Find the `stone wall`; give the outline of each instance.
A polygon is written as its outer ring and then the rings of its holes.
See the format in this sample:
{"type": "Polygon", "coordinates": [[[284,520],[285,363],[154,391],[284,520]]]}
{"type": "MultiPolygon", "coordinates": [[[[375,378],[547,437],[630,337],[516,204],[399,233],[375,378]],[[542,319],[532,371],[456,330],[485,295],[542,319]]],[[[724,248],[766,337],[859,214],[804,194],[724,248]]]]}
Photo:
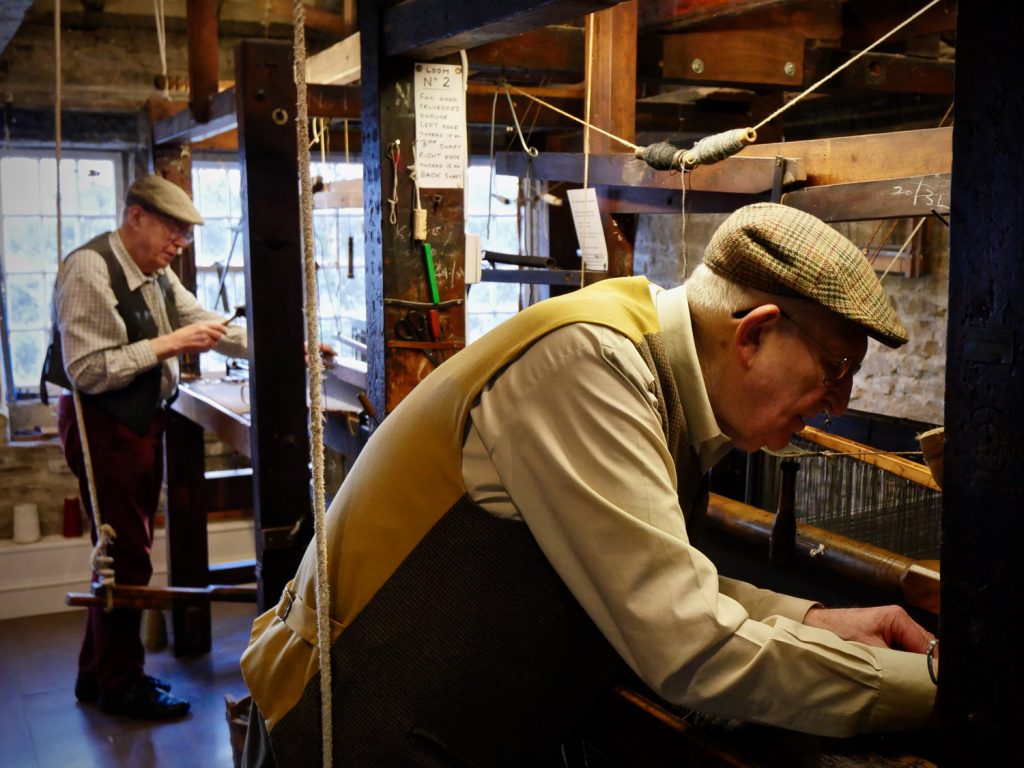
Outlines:
{"type": "MultiPolygon", "coordinates": [[[[883,282],[910,334],[910,342],[899,350],[892,350],[871,341],[862,371],[855,380],[850,407],[858,410],[935,424],[943,423],[948,289],[948,235],[944,227],[936,222],[924,228],[924,247],[927,274],[913,279],[889,274],[883,282]]],[[[686,223],[686,266],[684,270],[680,247],[682,228],[679,215],[641,215],[636,238],[634,271],[665,287],[677,286],[700,263],[705,246],[725,215],[688,215],[686,223]]],[[[871,222],[836,226],[862,248],[870,242],[876,226],[871,222]]],[[[890,245],[901,246],[909,230],[903,222],[890,237],[890,245]]]]}

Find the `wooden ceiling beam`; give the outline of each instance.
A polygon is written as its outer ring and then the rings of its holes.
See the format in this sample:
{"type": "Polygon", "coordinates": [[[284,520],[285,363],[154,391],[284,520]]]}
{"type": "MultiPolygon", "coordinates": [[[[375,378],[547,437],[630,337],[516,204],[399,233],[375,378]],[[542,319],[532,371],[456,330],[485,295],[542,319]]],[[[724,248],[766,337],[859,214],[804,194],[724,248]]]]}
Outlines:
{"type": "Polygon", "coordinates": [[[428,60],[535,30],[539,27],[562,23],[617,5],[618,0],[506,0],[496,3],[484,3],[477,0],[407,0],[382,10],[383,55],[413,57],[428,60]]]}
{"type": "MultiPolygon", "coordinates": [[[[923,0],[859,0],[855,3],[848,3],[843,10],[844,31],[842,41],[842,46],[856,50],[864,48],[901,23],[924,5],[923,0]]],[[[904,41],[918,36],[955,31],[957,7],[957,0],[944,0],[894,35],[885,43],[904,41]]]]}
{"type": "Polygon", "coordinates": [[[678,29],[712,21],[743,15],[751,12],[785,4],[788,0],[646,0],[639,9],[638,24],[640,32],[666,31],[678,29]]]}

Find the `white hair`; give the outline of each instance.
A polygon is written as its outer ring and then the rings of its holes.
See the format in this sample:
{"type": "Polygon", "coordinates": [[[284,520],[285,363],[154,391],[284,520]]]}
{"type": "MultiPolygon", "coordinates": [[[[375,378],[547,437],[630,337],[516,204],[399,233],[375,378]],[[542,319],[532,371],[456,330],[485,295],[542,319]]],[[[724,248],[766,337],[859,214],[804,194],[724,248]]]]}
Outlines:
{"type": "Polygon", "coordinates": [[[768,303],[775,303],[776,297],[768,293],[737,284],[717,274],[701,263],[693,272],[686,282],[688,304],[692,313],[699,317],[710,319],[730,316],[735,312],[768,303]]]}

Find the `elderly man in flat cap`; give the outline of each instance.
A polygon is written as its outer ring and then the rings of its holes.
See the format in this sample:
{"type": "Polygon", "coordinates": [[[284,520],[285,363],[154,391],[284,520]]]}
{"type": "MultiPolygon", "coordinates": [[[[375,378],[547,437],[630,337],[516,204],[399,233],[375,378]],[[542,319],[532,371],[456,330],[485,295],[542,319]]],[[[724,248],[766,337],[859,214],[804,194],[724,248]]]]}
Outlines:
{"type": "MultiPolygon", "coordinates": [[[[112,526],[117,536],[108,548],[118,584],[147,585],[152,573],[150,552],[163,472],[164,407],[176,392],[179,375],[177,355],[215,350],[233,356],[245,356],[246,330],[226,327],[221,316],[203,309],[167,266],[193,240],[193,226],[204,223],[185,191],[156,175],[138,178],[128,189],[119,229],[96,237],[69,255],[61,267],[56,284],[53,342],[43,377],[67,389],[79,389],[102,521],[112,526]]],[[[143,718],[180,717],[188,712],[189,703],[170,694],[168,684],[145,674],[139,610],[89,608],[75,691],[80,702],[97,702],[102,711],[143,718]]],[[[81,499],[91,504],[73,399],[65,392],[57,406],[58,425],[67,463],[79,481],[81,499]]]]}
{"type": "MultiPolygon", "coordinates": [[[[707,503],[705,474],[730,449],[780,448],[821,410],[842,415],[869,336],[894,347],[907,341],[904,329],[863,255],[854,245],[813,216],[767,203],[738,210],[717,232],[697,273],[683,286],[663,291],[639,277],[609,280],[530,307],[439,367],[383,422],[350,472],[328,513],[334,760],[338,765],[562,765],[563,746],[602,690],[633,674],[667,701],[711,713],[826,735],[922,727],[928,720],[936,697],[924,654],[932,636],[897,607],[834,610],[722,577],[693,540],[707,503]]],[[[258,619],[241,665],[254,701],[246,750],[246,765],[312,765],[320,759],[315,553],[310,549],[279,605],[258,619]]]]}

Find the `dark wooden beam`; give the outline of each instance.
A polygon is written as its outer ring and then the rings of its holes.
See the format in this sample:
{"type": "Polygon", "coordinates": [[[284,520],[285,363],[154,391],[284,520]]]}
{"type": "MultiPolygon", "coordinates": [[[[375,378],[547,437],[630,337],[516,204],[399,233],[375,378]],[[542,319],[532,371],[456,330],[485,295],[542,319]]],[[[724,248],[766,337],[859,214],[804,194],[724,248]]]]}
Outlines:
{"type": "Polygon", "coordinates": [[[950,172],[952,156],[951,144],[952,128],[935,128],[899,132],[764,144],[754,143],[735,156],[739,158],[784,156],[798,159],[809,185],[821,185],[929,175],[950,172]]]}
{"type": "MultiPolygon", "coordinates": [[[[921,8],[925,3],[921,0],[859,0],[854,3],[845,3],[843,9],[843,46],[852,49],[862,49],[888,32],[921,8]]],[[[957,0],[944,0],[888,39],[885,46],[919,36],[954,31],[957,21],[957,0]]],[[[967,3],[961,3],[964,10],[968,10],[967,3]]]]}
{"type": "Polygon", "coordinates": [[[217,46],[218,32],[218,2],[214,0],[187,0],[189,88],[192,113],[198,123],[207,123],[211,115],[211,100],[218,91],[218,50],[217,46]]]}
{"type": "Polygon", "coordinates": [[[182,110],[155,123],[152,129],[154,143],[158,145],[183,140],[198,142],[211,138],[236,128],[238,124],[235,99],[235,88],[229,88],[216,94],[210,101],[209,119],[205,122],[199,122],[190,110],[182,110]]]}
{"type": "Polygon", "coordinates": [[[260,563],[259,604],[262,611],[276,603],[286,582],[293,576],[312,532],[306,370],[303,357],[303,287],[297,151],[294,115],[296,97],[292,71],[292,44],[249,40],[239,45],[235,56],[238,111],[239,154],[242,177],[243,220],[248,228],[245,243],[246,299],[247,308],[253,501],[257,558],[260,563]]]}
{"type": "Polygon", "coordinates": [[[781,203],[812,213],[824,221],[832,222],[927,216],[936,213],[944,215],[949,213],[951,176],[948,172],[931,175],[809,187],[784,194],[781,203]]]}
{"type": "Polygon", "coordinates": [[[531,31],[544,26],[563,23],[616,5],[619,0],[507,0],[497,3],[484,3],[477,0],[410,0],[382,9],[383,55],[388,56],[403,56],[432,59],[531,31]]]}
{"type": "Polygon", "coordinates": [[[952,202],[950,225],[949,306],[947,342],[942,558],[941,666],[939,676],[939,738],[944,765],[997,765],[1020,748],[1020,693],[1024,683],[1015,600],[1024,590],[1024,561],[1019,552],[1024,537],[1024,517],[1020,513],[1024,489],[1024,447],[1019,438],[1024,428],[1020,381],[1024,375],[1024,273],[1020,266],[1024,245],[1024,187],[1020,182],[1024,151],[1018,135],[1024,72],[1019,65],[1008,65],[1006,57],[1020,46],[1019,25],[1010,22],[1005,2],[979,0],[957,16],[957,60],[952,202]]]}
{"type": "MultiPolygon", "coordinates": [[[[952,98],[954,87],[954,62],[873,52],[859,59],[822,87],[822,93],[860,91],[867,92],[948,95],[952,98]]],[[[800,87],[806,87],[817,81],[853,57],[856,52],[848,49],[818,49],[806,51],[803,82],[800,87]]]]}
{"type": "MultiPolygon", "coordinates": [[[[714,165],[701,166],[687,175],[687,190],[747,194],[758,194],[771,189],[775,170],[775,158],[751,158],[734,156],[714,165]]],[[[639,187],[667,190],[677,190],[682,186],[679,174],[653,170],[642,160],[636,158],[630,153],[590,155],[588,178],[592,185],[639,187]]],[[[526,177],[529,168],[534,178],[582,183],[584,163],[583,155],[575,153],[542,153],[532,161],[524,153],[497,153],[496,158],[497,172],[526,177]]],[[[787,164],[788,183],[803,180],[802,163],[798,158],[787,164]]],[[[793,157],[787,150],[786,157],[793,157]]]]}
{"type": "Polygon", "coordinates": [[[799,87],[803,80],[805,39],[800,33],[786,29],[753,29],[755,30],[696,31],[653,38],[661,43],[660,55],[650,53],[660,65],[660,78],[674,81],[714,84],[748,84],[799,87]]]}
{"type": "Polygon", "coordinates": [[[785,4],[789,0],[650,0],[641,4],[638,21],[640,32],[673,30],[715,20],[738,16],[757,10],[785,4]]]}
{"type": "Polygon", "coordinates": [[[582,27],[562,26],[551,26],[482,45],[467,51],[471,76],[504,77],[512,81],[535,81],[541,79],[556,82],[575,82],[583,80],[583,61],[585,53],[584,32],[582,27]]]}

